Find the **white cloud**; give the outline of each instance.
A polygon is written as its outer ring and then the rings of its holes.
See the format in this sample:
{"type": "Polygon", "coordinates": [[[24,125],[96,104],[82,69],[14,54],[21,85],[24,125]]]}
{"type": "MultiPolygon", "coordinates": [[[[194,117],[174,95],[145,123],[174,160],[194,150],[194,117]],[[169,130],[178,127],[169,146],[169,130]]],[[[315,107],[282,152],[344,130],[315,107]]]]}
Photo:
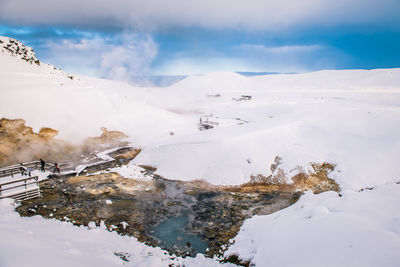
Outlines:
{"type": "Polygon", "coordinates": [[[65,39],[54,41],[50,41],[44,44],[45,58],[50,59],[52,64],[63,67],[64,69],[69,70],[83,74],[119,80],[130,81],[135,78],[142,77],[149,74],[149,67],[156,56],[158,51],[157,45],[149,35],[141,35],[133,33],[125,33],[113,37],[105,38],[98,36],[76,39],[65,39]]]}
{"type": "Polygon", "coordinates": [[[159,65],[153,71],[159,74],[180,74],[184,75],[191,74],[200,74],[218,71],[237,71],[260,72],[266,71],[275,72],[304,72],[322,69],[333,69],[337,66],[334,65],[335,59],[346,60],[346,56],[335,48],[321,45],[320,44],[302,45],[267,46],[256,44],[243,44],[235,47],[228,54],[218,53],[207,54],[194,56],[178,53],[168,60],[159,65]]]}
{"type": "Polygon", "coordinates": [[[102,54],[102,58],[99,70],[103,77],[112,79],[129,81],[134,77],[143,77],[147,74],[149,74],[149,69],[150,65],[156,56],[157,54],[157,46],[150,36],[145,36],[145,38],[140,38],[136,35],[124,35],[122,45],[115,46],[106,51],[102,54]]]}
{"type": "Polygon", "coordinates": [[[283,28],[316,25],[328,25],[368,24],[399,25],[400,1],[396,0],[269,0],[204,0],[200,1],[172,0],[167,1],[161,0],[116,0],[112,1],[98,0],[88,0],[84,1],[72,0],[67,1],[55,0],[1,0],[0,5],[0,21],[9,23],[24,24],[57,25],[78,26],[90,28],[116,27],[123,28],[130,26],[146,30],[156,28],[162,28],[174,26],[196,26],[210,28],[244,28],[270,30],[279,30],[283,28]]]}
{"type": "Polygon", "coordinates": [[[334,69],[336,68],[335,64],[338,60],[345,61],[347,60],[347,55],[333,47],[318,44],[304,45],[267,46],[256,44],[242,44],[235,47],[237,57],[242,57],[252,62],[253,66],[263,70],[275,72],[303,72],[321,69],[334,69]]]}
{"type": "Polygon", "coordinates": [[[242,50],[248,52],[266,54],[273,54],[278,55],[294,53],[305,53],[314,52],[318,50],[325,48],[323,46],[318,44],[312,45],[295,45],[273,46],[267,46],[255,44],[243,44],[236,47],[236,49],[242,50]]]}
{"type": "Polygon", "coordinates": [[[207,56],[201,57],[178,56],[172,59],[171,59],[156,67],[153,72],[158,75],[190,75],[203,74],[211,72],[222,71],[228,71],[249,70],[251,71],[251,67],[247,66],[245,60],[239,58],[231,57],[211,57],[207,56]]]}

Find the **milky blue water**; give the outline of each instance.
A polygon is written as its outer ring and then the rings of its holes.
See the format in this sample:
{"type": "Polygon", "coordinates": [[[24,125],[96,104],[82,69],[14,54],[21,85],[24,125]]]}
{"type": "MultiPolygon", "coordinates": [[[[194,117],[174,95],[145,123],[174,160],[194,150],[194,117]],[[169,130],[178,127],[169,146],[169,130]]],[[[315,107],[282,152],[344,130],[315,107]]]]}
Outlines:
{"type": "Polygon", "coordinates": [[[184,229],[188,223],[188,215],[184,214],[177,217],[173,217],[166,220],[157,225],[153,230],[152,236],[156,238],[160,241],[159,247],[164,248],[168,248],[175,247],[183,251],[189,251],[191,255],[198,253],[205,253],[208,246],[207,244],[201,237],[191,233],[186,232],[184,229]]]}

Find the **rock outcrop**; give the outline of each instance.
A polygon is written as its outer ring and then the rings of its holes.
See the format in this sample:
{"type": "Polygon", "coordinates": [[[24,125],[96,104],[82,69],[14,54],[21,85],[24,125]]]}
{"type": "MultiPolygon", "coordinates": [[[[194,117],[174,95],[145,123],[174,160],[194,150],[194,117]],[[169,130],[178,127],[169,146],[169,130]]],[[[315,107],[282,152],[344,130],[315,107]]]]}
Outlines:
{"type": "Polygon", "coordinates": [[[22,59],[23,60],[31,64],[33,64],[40,65],[40,61],[38,60],[34,51],[31,47],[25,46],[24,44],[17,40],[12,38],[4,37],[0,37],[0,45],[1,51],[10,53],[12,55],[22,59]]]}
{"type": "Polygon", "coordinates": [[[36,134],[31,127],[25,125],[25,121],[22,119],[8,119],[4,118],[0,120],[0,166],[8,165],[26,161],[37,160],[40,158],[50,158],[54,161],[59,161],[64,158],[63,154],[69,154],[67,155],[75,154],[77,148],[65,141],[53,138],[58,134],[58,131],[50,128],[44,127],[36,134]]]}
{"type": "Polygon", "coordinates": [[[34,132],[32,128],[25,125],[25,120],[21,119],[12,119],[2,118],[0,121],[0,166],[4,166],[35,160],[42,158],[46,161],[57,162],[66,161],[70,162],[79,161],[82,155],[90,153],[99,149],[103,149],[109,147],[123,146],[127,144],[124,140],[127,136],[121,132],[117,131],[109,131],[105,128],[101,128],[103,132],[101,136],[88,138],[82,145],[75,145],[63,140],[56,138],[58,131],[54,129],[46,127],[41,128],[38,132],[34,132]]]}

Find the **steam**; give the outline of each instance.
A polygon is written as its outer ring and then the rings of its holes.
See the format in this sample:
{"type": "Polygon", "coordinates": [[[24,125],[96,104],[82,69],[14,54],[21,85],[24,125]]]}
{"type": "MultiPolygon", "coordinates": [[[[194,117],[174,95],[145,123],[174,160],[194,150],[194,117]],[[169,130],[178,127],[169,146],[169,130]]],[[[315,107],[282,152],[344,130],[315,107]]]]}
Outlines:
{"type": "Polygon", "coordinates": [[[157,54],[157,46],[149,35],[142,37],[136,34],[124,34],[122,37],[122,44],[111,48],[102,55],[102,61],[100,67],[100,72],[103,77],[116,80],[133,81],[138,78],[143,80],[149,73],[149,69],[150,65],[156,56],[157,54]]]}
{"type": "Polygon", "coordinates": [[[21,162],[25,162],[43,159],[47,162],[65,162],[74,164],[80,161],[82,155],[89,154],[95,151],[109,147],[122,146],[128,144],[123,140],[128,137],[120,131],[109,131],[105,128],[102,128],[102,134],[98,137],[93,137],[87,138],[84,142],[79,145],[72,144],[67,141],[55,138],[59,131],[49,128],[43,128],[36,134],[31,127],[25,125],[25,121],[21,119],[11,120],[4,118],[0,120],[0,166],[5,166],[21,162]]]}
{"type": "Polygon", "coordinates": [[[44,53],[45,60],[51,58],[54,65],[59,66],[68,71],[78,72],[80,74],[128,82],[142,82],[150,72],[150,67],[158,52],[158,46],[149,34],[141,34],[129,31],[120,34],[116,34],[110,37],[105,37],[98,34],[93,34],[80,32],[81,37],[76,39],[64,39],[44,42],[42,50],[47,52],[44,53]],[[78,61],[81,66],[76,66],[78,61]]]}

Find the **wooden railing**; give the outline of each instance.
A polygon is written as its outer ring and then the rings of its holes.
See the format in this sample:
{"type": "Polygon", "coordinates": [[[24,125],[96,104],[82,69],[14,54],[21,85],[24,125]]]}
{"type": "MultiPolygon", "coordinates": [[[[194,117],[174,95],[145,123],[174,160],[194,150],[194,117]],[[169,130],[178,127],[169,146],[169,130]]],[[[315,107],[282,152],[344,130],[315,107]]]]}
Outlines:
{"type": "Polygon", "coordinates": [[[36,177],[29,177],[10,181],[2,183],[0,183],[0,199],[5,198],[12,198],[19,201],[39,197],[41,197],[41,192],[40,190],[38,176],[34,176],[36,177]],[[7,194],[3,193],[6,191],[13,190],[13,189],[17,192],[11,192],[7,194]],[[29,185],[33,185],[34,183],[36,186],[32,188],[28,188],[29,185]],[[19,188],[23,189],[21,190],[15,190],[19,188]],[[20,184],[17,183],[22,183],[20,184]]]}
{"type": "MultiPolygon", "coordinates": [[[[11,165],[6,167],[0,168],[0,177],[4,177],[9,176],[13,177],[15,173],[16,174],[17,174],[21,172],[20,169],[21,165],[19,164],[14,164],[16,165],[11,165]]],[[[23,163],[23,166],[26,168],[33,168],[37,169],[40,168],[40,161],[30,161],[32,162],[27,162],[23,163]]],[[[49,163],[45,163],[46,168],[48,169],[54,167],[54,165],[49,163]]],[[[67,165],[66,163],[62,163],[58,165],[61,166],[59,167],[67,165]]]]}

